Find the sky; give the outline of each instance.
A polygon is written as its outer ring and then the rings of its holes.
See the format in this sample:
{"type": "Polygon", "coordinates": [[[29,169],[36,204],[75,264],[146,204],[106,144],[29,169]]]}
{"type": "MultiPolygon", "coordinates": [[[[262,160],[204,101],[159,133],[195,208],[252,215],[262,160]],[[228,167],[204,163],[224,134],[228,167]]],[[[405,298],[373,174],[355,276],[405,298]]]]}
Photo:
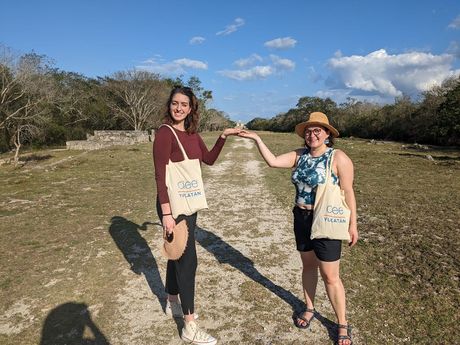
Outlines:
{"type": "Polygon", "coordinates": [[[306,96],[329,97],[340,105],[349,97],[383,104],[394,102],[396,96],[408,95],[416,99],[426,90],[448,78],[460,74],[460,0],[402,0],[368,1],[250,0],[141,1],[97,0],[40,1],[0,0],[0,44],[20,54],[33,51],[53,59],[56,67],[66,71],[80,73],[88,77],[104,77],[123,70],[140,69],[158,73],[164,77],[181,77],[185,82],[192,76],[199,77],[204,89],[212,91],[213,99],[209,106],[225,112],[232,120],[246,122],[256,117],[269,118],[295,107],[300,97],[306,96]]]}

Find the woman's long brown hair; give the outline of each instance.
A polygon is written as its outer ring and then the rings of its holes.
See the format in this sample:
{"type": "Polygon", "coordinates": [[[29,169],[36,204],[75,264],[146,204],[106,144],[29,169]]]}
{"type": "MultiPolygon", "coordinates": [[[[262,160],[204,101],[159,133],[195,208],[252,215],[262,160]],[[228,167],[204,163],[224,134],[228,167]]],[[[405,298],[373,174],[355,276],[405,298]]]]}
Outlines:
{"type": "Polygon", "coordinates": [[[170,113],[170,106],[172,102],[174,95],[179,93],[184,95],[188,97],[190,103],[191,111],[186,118],[184,123],[185,129],[189,134],[197,132],[198,127],[199,123],[199,105],[198,100],[193,92],[191,88],[182,86],[177,86],[172,89],[169,98],[166,104],[166,113],[164,117],[163,123],[172,125],[174,122],[172,117],[170,113]]]}

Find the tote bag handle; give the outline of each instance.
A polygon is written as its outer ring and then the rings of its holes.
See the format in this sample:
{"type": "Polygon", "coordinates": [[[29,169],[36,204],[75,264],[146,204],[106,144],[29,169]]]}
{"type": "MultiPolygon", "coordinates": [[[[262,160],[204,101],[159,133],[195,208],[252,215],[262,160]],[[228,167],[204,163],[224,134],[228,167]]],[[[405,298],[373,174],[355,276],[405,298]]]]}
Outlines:
{"type": "MultiPolygon", "coordinates": [[[[325,180],[324,184],[326,185],[330,183],[331,183],[332,175],[332,163],[334,158],[335,152],[334,148],[328,160],[327,161],[326,165],[325,180]]],[[[320,198],[322,196],[317,194],[316,197],[316,198],[320,198]]],[[[322,193],[324,193],[326,189],[322,189],[322,193]]]]}
{"type": "Polygon", "coordinates": [[[165,126],[163,127],[168,127],[172,132],[174,135],[181,150],[184,158],[184,160],[189,160],[189,159],[185,151],[185,150],[173,128],[169,125],[167,124],[163,124],[159,126],[159,128],[165,126]]]}
{"type": "Polygon", "coordinates": [[[330,183],[330,182],[332,178],[332,166],[335,154],[335,150],[333,149],[332,153],[331,153],[329,161],[327,162],[326,175],[326,179],[325,183],[330,183]]]}

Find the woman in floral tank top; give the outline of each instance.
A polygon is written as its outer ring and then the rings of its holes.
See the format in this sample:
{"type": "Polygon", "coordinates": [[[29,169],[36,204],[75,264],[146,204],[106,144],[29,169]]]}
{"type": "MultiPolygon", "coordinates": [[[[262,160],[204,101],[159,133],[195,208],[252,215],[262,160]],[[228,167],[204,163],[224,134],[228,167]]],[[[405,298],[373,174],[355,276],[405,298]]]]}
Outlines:
{"type": "Polygon", "coordinates": [[[352,161],[343,151],[332,149],[333,141],[339,134],[337,130],[329,124],[327,116],[320,112],[312,112],[307,121],[301,123],[296,126],[296,133],[305,140],[305,147],[277,156],[273,155],[257,134],[249,131],[243,131],[238,135],[255,141],[262,156],[270,167],[293,169],[291,179],[296,189],[295,201],[293,209],[294,219],[294,231],[297,248],[300,254],[303,266],[302,273],[302,284],[307,308],[294,317],[294,324],[300,328],[308,328],[318,312],[314,309],[314,302],[318,277],[318,268],[324,282],[328,296],[337,317],[337,344],[342,345],[352,345],[351,328],[346,318],[346,308],[345,291],[339,273],[341,250],[341,241],[329,239],[310,239],[313,211],[317,186],[325,182],[326,167],[333,153],[332,176],[333,183],[338,184],[345,194],[346,201],[351,211],[349,230],[351,240],[349,246],[356,244],[358,237],[355,195],[353,189],[353,179],[354,171],[352,161]]]}

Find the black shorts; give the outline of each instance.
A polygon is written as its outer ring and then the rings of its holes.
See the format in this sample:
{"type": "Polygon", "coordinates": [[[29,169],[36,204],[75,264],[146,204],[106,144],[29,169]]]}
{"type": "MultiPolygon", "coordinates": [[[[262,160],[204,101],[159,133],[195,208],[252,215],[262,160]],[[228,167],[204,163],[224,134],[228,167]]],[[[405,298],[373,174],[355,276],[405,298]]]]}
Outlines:
{"type": "Polygon", "coordinates": [[[294,220],[294,228],[297,250],[301,252],[305,252],[313,250],[319,261],[332,262],[340,259],[342,240],[322,239],[310,239],[313,216],[313,210],[305,210],[296,206],[293,208],[294,220]]]}

